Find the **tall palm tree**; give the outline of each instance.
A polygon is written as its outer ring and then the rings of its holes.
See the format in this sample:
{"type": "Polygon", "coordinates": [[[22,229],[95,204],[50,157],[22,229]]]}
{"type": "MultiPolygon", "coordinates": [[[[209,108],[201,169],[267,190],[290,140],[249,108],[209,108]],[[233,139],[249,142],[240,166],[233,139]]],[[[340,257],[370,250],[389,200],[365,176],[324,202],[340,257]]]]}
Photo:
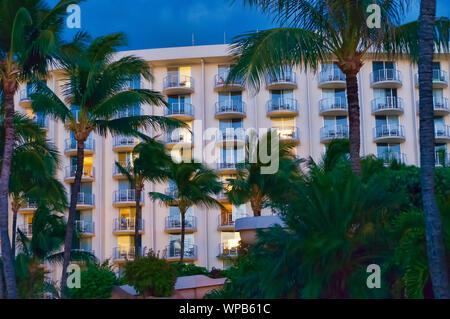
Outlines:
{"type": "Polygon", "coordinates": [[[214,171],[206,168],[201,163],[187,162],[176,163],[172,162],[169,166],[167,177],[173,182],[174,187],[169,189],[165,194],[157,192],[150,192],[149,195],[153,200],[157,200],[161,202],[166,206],[177,206],[180,212],[181,218],[181,244],[180,263],[183,263],[184,258],[185,234],[185,216],[188,209],[193,206],[218,207],[224,207],[214,198],[222,189],[222,185],[214,171]]]}
{"type": "MultiPolygon", "coordinates": [[[[297,159],[293,154],[294,143],[282,141],[279,142],[279,147],[272,150],[268,147],[269,150],[278,152],[279,164],[278,171],[274,174],[263,174],[261,168],[268,164],[262,162],[259,151],[263,143],[271,140],[271,132],[267,132],[262,138],[258,140],[255,153],[258,154],[255,162],[247,160],[246,162],[237,164],[238,173],[236,178],[229,179],[227,182],[226,193],[231,203],[238,205],[244,204],[250,202],[254,216],[261,216],[261,212],[265,205],[269,203],[271,197],[276,195],[277,199],[284,198],[289,195],[289,188],[287,185],[295,180],[299,175],[299,165],[301,161],[297,159]],[[281,188],[276,185],[286,185],[281,188]],[[280,190],[284,194],[278,194],[280,190]]],[[[246,159],[249,159],[252,146],[248,140],[245,147],[246,159]]]]}
{"type": "Polygon", "coordinates": [[[78,34],[74,41],[75,45],[60,51],[57,55],[57,60],[62,72],[65,83],[61,85],[62,99],[49,89],[45,83],[36,79],[34,83],[36,92],[32,95],[32,109],[44,116],[49,115],[62,121],[67,131],[71,132],[77,145],[77,155],[75,179],[72,185],[66,236],[64,249],[65,253],[62,270],[61,285],[65,286],[67,275],[66,271],[69,263],[72,243],[73,231],[84,163],[84,153],[85,143],[93,132],[105,136],[109,134],[136,135],[138,129],[147,129],[151,127],[166,129],[180,126],[179,121],[159,116],[148,115],[118,116],[122,112],[141,104],[163,106],[167,105],[162,95],[158,92],[146,89],[130,89],[128,84],[140,75],[147,80],[153,79],[148,64],[142,59],[132,56],[127,56],[114,60],[117,49],[127,43],[123,33],[116,33],[91,40],[84,34],[78,34]],[[66,105],[76,106],[76,111],[72,112],[66,105]]]}
{"type": "Polygon", "coordinates": [[[139,231],[142,224],[142,215],[141,198],[145,183],[148,182],[162,182],[167,180],[167,165],[170,161],[170,157],[166,153],[164,145],[151,138],[145,137],[145,141],[137,145],[133,151],[134,158],[129,163],[115,163],[119,173],[125,175],[129,183],[135,190],[136,215],[135,218],[135,256],[139,257],[141,249],[141,237],[139,231]]]}
{"type": "MultiPolygon", "coordinates": [[[[419,132],[420,138],[420,153],[422,194],[426,223],[426,236],[429,268],[434,294],[436,298],[450,298],[450,290],[442,228],[442,223],[434,191],[435,145],[434,119],[433,100],[432,77],[432,68],[433,56],[435,49],[440,50],[440,47],[435,48],[434,35],[436,28],[435,24],[436,8],[436,0],[421,0],[418,31],[419,35],[418,47],[419,90],[420,126],[419,132]]],[[[444,46],[448,49],[448,38],[444,46]]],[[[449,28],[447,26],[447,38],[449,28]]]]}
{"type": "Polygon", "coordinates": [[[3,109],[5,125],[5,142],[3,152],[3,159],[0,178],[0,224],[2,251],[5,280],[9,298],[17,298],[17,288],[15,282],[13,259],[8,231],[8,211],[9,177],[11,170],[12,157],[14,141],[14,97],[17,92],[20,82],[26,81],[32,74],[36,76],[45,76],[47,69],[47,65],[51,58],[53,52],[61,45],[60,36],[64,23],[63,17],[66,13],[66,9],[69,4],[77,4],[81,0],[61,0],[53,8],[49,7],[45,1],[39,0],[5,0],[0,3],[0,88],[3,94],[3,109]]]}
{"type": "Polygon", "coordinates": [[[408,1],[402,0],[291,0],[244,0],[245,4],[258,7],[265,13],[273,13],[275,21],[280,22],[282,27],[246,34],[238,37],[232,47],[232,53],[238,56],[236,65],[230,73],[229,80],[242,77],[248,85],[257,89],[266,74],[277,76],[286,72],[282,66],[291,65],[317,70],[320,63],[335,60],[339,68],[346,76],[347,97],[349,121],[350,156],[353,172],[360,172],[360,109],[357,76],[368,53],[378,53],[385,52],[391,48],[386,40],[395,38],[408,1]],[[370,28],[366,21],[369,15],[366,10],[368,6],[374,4],[379,4],[381,11],[380,28],[370,28]]]}

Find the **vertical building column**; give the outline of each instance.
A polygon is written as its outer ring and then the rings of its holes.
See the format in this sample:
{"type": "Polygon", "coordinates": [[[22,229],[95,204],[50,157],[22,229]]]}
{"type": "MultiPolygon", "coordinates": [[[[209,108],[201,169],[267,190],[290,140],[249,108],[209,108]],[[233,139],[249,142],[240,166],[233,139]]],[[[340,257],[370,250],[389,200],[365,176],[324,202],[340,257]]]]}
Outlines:
{"type": "Polygon", "coordinates": [[[417,119],[417,113],[419,105],[417,105],[415,97],[415,85],[414,72],[414,68],[413,61],[412,63],[411,61],[409,70],[410,74],[409,78],[410,78],[411,91],[410,91],[412,106],[412,125],[414,132],[413,136],[414,140],[414,160],[415,160],[414,164],[418,166],[420,165],[419,154],[418,132],[417,119]]]}
{"type": "MultiPolygon", "coordinates": [[[[362,156],[366,156],[367,155],[366,144],[365,123],[364,96],[364,89],[363,85],[364,83],[363,79],[364,79],[363,69],[362,67],[360,71],[358,74],[359,100],[360,114],[360,119],[361,141],[361,146],[362,156]]],[[[347,90],[346,93],[347,95],[347,90]]]]}
{"type": "MultiPolygon", "coordinates": [[[[201,88],[202,100],[202,106],[201,104],[202,112],[202,132],[206,131],[205,130],[206,112],[206,98],[205,89],[206,85],[205,80],[205,62],[203,58],[201,60],[202,82],[201,88]]],[[[205,229],[206,243],[205,256],[206,262],[205,264],[207,269],[209,269],[209,229],[208,224],[209,222],[208,217],[209,213],[209,209],[205,207],[205,229]]],[[[202,138],[202,162],[203,160],[203,152],[205,148],[205,141],[203,137],[202,138]]]]}

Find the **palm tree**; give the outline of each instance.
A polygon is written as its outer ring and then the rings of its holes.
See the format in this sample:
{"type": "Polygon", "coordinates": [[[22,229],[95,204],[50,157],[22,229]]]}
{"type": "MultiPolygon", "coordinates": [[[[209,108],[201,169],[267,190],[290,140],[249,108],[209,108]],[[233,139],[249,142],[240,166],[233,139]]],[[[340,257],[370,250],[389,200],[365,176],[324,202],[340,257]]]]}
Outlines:
{"type": "Polygon", "coordinates": [[[72,185],[68,220],[64,251],[65,255],[62,270],[61,285],[65,286],[67,275],[66,271],[69,264],[76,210],[84,163],[84,153],[85,143],[93,132],[105,136],[109,133],[117,135],[136,135],[138,129],[146,129],[150,127],[166,129],[180,126],[179,121],[159,116],[147,115],[136,115],[121,117],[119,112],[124,112],[137,105],[146,104],[161,106],[168,105],[160,93],[146,89],[130,89],[128,84],[139,76],[147,80],[152,80],[149,65],[143,60],[133,56],[127,56],[114,60],[118,48],[126,44],[125,36],[121,33],[117,33],[90,40],[85,34],[78,34],[73,43],[77,44],[58,53],[57,59],[66,82],[61,88],[63,99],[61,99],[40,80],[34,80],[35,92],[31,97],[33,110],[44,116],[49,115],[63,122],[67,131],[71,132],[73,137],[76,142],[77,154],[75,179],[72,185]],[[66,103],[74,107],[73,112],[67,107],[66,103]]]}
{"type": "Polygon", "coordinates": [[[168,190],[165,194],[157,192],[150,192],[149,195],[153,200],[157,200],[161,202],[166,206],[178,206],[181,217],[181,244],[180,263],[183,263],[185,251],[184,249],[185,243],[185,216],[188,209],[193,206],[220,207],[224,207],[213,197],[222,190],[222,185],[214,171],[206,168],[201,163],[187,162],[176,163],[172,162],[169,166],[167,177],[172,181],[174,186],[168,190]]]}
{"type": "MultiPolygon", "coordinates": [[[[440,47],[435,47],[434,36],[436,29],[435,21],[436,9],[436,0],[421,0],[418,31],[419,37],[418,44],[419,93],[420,125],[419,133],[420,137],[420,153],[422,194],[426,225],[426,234],[429,268],[434,294],[436,298],[450,298],[450,291],[442,229],[442,224],[434,191],[435,146],[432,76],[432,69],[433,55],[436,49],[440,50],[440,47]]],[[[447,38],[449,33],[450,24],[447,23],[447,30],[446,34],[447,38]]],[[[447,39],[444,47],[448,49],[448,39],[447,39]]]]}
{"type": "Polygon", "coordinates": [[[8,231],[8,205],[9,181],[14,143],[14,97],[18,89],[19,83],[27,80],[32,75],[45,77],[47,65],[51,58],[53,52],[61,45],[60,36],[64,23],[67,5],[80,3],[80,0],[61,0],[51,9],[43,0],[3,0],[0,5],[0,87],[3,94],[3,106],[5,134],[5,139],[0,179],[0,223],[2,255],[6,286],[9,298],[17,298],[17,290],[14,272],[13,259],[8,231]]]}
{"type": "Polygon", "coordinates": [[[119,173],[125,175],[125,176],[130,184],[135,190],[136,213],[135,220],[135,256],[139,257],[141,249],[141,237],[139,231],[142,224],[142,209],[140,203],[144,188],[145,182],[164,182],[167,178],[167,174],[166,165],[170,162],[170,158],[166,153],[164,145],[151,138],[145,137],[145,141],[137,145],[133,151],[134,158],[129,163],[115,163],[119,173]]]}
{"type": "MultiPolygon", "coordinates": [[[[297,159],[292,153],[296,143],[281,141],[279,143],[279,147],[272,150],[268,147],[269,150],[278,152],[279,164],[278,171],[274,174],[263,174],[261,168],[267,165],[267,163],[263,163],[261,159],[259,150],[263,143],[271,140],[271,132],[267,132],[262,138],[257,141],[255,154],[259,154],[254,162],[248,160],[244,163],[237,163],[238,174],[236,178],[227,180],[226,194],[232,204],[240,205],[249,202],[251,206],[254,216],[261,216],[261,212],[265,205],[269,204],[271,196],[276,197],[281,201],[286,201],[290,193],[287,185],[295,180],[299,175],[299,165],[301,161],[297,159]],[[277,185],[285,185],[282,187],[277,187],[277,185]],[[279,195],[279,190],[283,193],[279,195]]],[[[251,143],[248,141],[245,146],[246,158],[249,159],[249,154],[253,152],[251,143]]]]}
{"type": "MultiPolygon", "coordinates": [[[[349,123],[350,157],[353,171],[360,172],[360,115],[357,76],[368,53],[388,53],[392,48],[389,41],[395,38],[403,29],[399,25],[407,6],[407,0],[318,0],[314,1],[304,0],[244,0],[245,4],[258,7],[264,12],[274,14],[276,21],[288,26],[246,34],[237,38],[232,48],[232,53],[238,56],[236,65],[230,73],[229,79],[243,78],[249,86],[258,89],[262,79],[267,73],[275,77],[286,72],[283,66],[292,65],[317,70],[320,63],[336,60],[337,65],[346,77],[347,96],[349,123]],[[381,7],[380,28],[370,28],[366,21],[369,15],[366,11],[368,6],[375,3],[381,7]]],[[[406,41],[406,36],[401,38],[406,41]]]]}

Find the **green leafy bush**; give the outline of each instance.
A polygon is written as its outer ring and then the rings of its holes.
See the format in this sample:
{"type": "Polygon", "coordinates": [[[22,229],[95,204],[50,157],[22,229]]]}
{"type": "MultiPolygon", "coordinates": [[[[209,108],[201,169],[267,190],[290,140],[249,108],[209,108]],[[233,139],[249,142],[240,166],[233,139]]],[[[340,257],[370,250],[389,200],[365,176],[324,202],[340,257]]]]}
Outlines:
{"type": "Polygon", "coordinates": [[[196,275],[203,275],[207,276],[211,278],[220,278],[225,277],[224,271],[213,267],[210,272],[209,270],[208,272],[207,268],[194,265],[195,264],[185,264],[177,263],[176,265],[175,263],[177,270],[177,276],[180,277],[196,275]]]}
{"type": "Polygon", "coordinates": [[[136,259],[136,260],[127,262],[124,266],[124,277],[127,283],[134,287],[140,295],[145,296],[167,297],[172,296],[177,276],[177,268],[171,263],[164,259],[158,258],[160,257],[151,250],[147,255],[136,259]]]}
{"type": "Polygon", "coordinates": [[[101,299],[110,298],[113,290],[114,285],[116,281],[116,277],[110,266],[108,266],[108,261],[106,261],[102,264],[90,263],[87,264],[86,269],[81,272],[81,288],[72,290],[72,298],[77,299],[101,299]]]}

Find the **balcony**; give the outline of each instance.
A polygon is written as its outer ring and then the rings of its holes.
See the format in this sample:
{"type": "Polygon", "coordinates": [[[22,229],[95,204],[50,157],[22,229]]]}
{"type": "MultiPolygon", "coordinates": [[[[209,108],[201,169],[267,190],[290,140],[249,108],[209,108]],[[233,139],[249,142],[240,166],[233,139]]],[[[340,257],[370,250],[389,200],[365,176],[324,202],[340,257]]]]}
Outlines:
{"type": "Polygon", "coordinates": [[[436,167],[440,167],[449,166],[450,164],[450,154],[445,152],[446,151],[440,152],[439,151],[435,153],[435,165],[436,167]]]}
{"type": "Polygon", "coordinates": [[[378,155],[378,158],[383,160],[385,165],[390,165],[392,162],[396,162],[402,164],[406,164],[406,154],[397,152],[388,152],[378,155]]]}
{"type": "Polygon", "coordinates": [[[214,90],[217,92],[230,92],[243,91],[245,88],[244,83],[242,79],[238,79],[231,81],[227,81],[228,77],[228,73],[222,73],[224,74],[219,74],[215,75],[214,82],[214,90]]]}
{"type": "MultiPolygon", "coordinates": [[[[170,245],[166,246],[165,252],[165,256],[167,260],[172,261],[177,261],[180,259],[181,255],[181,248],[176,246],[172,244],[173,245],[170,245]]],[[[185,243],[184,254],[184,261],[193,261],[197,260],[198,256],[198,250],[197,245],[193,245],[191,244],[185,243]]]]}
{"type": "Polygon", "coordinates": [[[38,208],[37,202],[33,201],[27,201],[19,208],[18,212],[21,213],[28,214],[26,213],[31,213],[35,212],[38,208]]]}
{"type": "MultiPolygon", "coordinates": [[[[133,247],[116,247],[114,248],[113,249],[113,254],[112,258],[115,263],[120,263],[129,261],[134,260],[135,256],[135,248],[133,247]]],[[[143,248],[140,248],[140,256],[144,255],[145,252],[143,248]]]]}
{"type": "Polygon", "coordinates": [[[239,101],[222,101],[220,102],[216,102],[215,105],[215,118],[218,119],[246,118],[246,106],[245,102],[239,101]]]}
{"type": "Polygon", "coordinates": [[[346,77],[344,73],[339,69],[337,68],[332,68],[334,69],[330,69],[322,70],[319,74],[318,83],[318,87],[321,88],[327,89],[328,88],[338,88],[345,89],[346,87],[346,77]]]}
{"type": "MultiPolygon", "coordinates": [[[[168,233],[172,233],[176,234],[181,233],[181,216],[177,217],[176,217],[169,216],[165,218],[165,232],[168,233]]],[[[185,233],[192,233],[197,231],[197,221],[195,216],[186,216],[185,219],[185,233]]]]}
{"type": "Polygon", "coordinates": [[[139,221],[138,220],[137,224],[135,218],[116,218],[113,222],[113,231],[114,235],[131,235],[135,234],[136,227],[137,225],[139,233],[144,233],[145,225],[144,221],[143,219],[139,221]]]}
{"type": "Polygon", "coordinates": [[[194,112],[195,109],[193,105],[189,103],[171,103],[169,107],[165,109],[165,116],[167,117],[174,118],[185,121],[189,121],[194,119],[195,111],[194,112]]]}
{"type": "MultiPolygon", "coordinates": [[[[81,179],[82,182],[91,182],[95,180],[95,168],[91,166],[85,166],[84,165],[82,174],[81,179]]],[[[77,167],[75,166],[67,166],[69,167],[65,167],[65,179],[64,177],[65,182],[69,183],[73,183],[75,180],[76,171],[77,167]]]]}
{"type": "MultiPolygon", "coordinates": [[[[115,163],[114,162],[113,169],[113,178],[117,180],[123,179],[127,179],[127,176],[120,171],[118,167],[117,167],[115,163]]],[[[119,162],[119,163],[122,167],[127,168],[130,164],[131,166],[131,162],[119,162]]]]}
{"type": "Polygon", "coordinates": [[[335,126],[328,126],[321,128],[320,133],[320,141],[325,144],[335,139],[347,139],[349,135],[348,125],[337,125],[335,126]]]}
{"type": "MultiPolygon", "coordinates": [[[[447,72],[439,69],[436,69],[432,70],[432,76],[433,88],[441,88],[443,89],[448,87],[448,77],[447,72]]],[[[418,74],[416,74],[415,77],[415,82],[417,89],[419,86],[419,81],[418,74]]]]}
{"type": "Polygon", "coordinates": [[[134,147],[138,144],[139,144],[139,139],[133,136],[115,136],[113,142],[113,151],[116,152],[126,152],[133,151],[134,147]]]}
{"type": "Polygon", "coordinates": [[[178,191],[176,186],[172,186],[165,189],[165,195],[170,196],[174,198],[177,198],[178,196],[178,191]]]}
{"type": "Polygon", "coordinates": [[[444,125],[437,127],[435,125],[435,142],[438,143],[445,143],[450,142],[450,126],[444,125]]]}
{"type": "Polygon", "coordinates": [[[48,118],[46,117],[40,117],[40,116],[32,119],[32,122],[36,125],[42,129],[47,130],[48,130],[49,124],[48,118]]]}
{"type": "MultiPolygon", "coordinates": [[[[134,189],[121,189],[123,190],[118,190],[113,192],[113,206],[117,208],[124,207],[136,206],[136,190],[134,189]]],[[[141,192],[140,205],[144,205],[144,192],[141,192]]]]}
{"type": "Polygon", "coordinates": [[[265,79],[266,81],[266,89],[269,90],[280,90],[293,89],[297,88],[297,86],[296,73],[292,71],[288,70],[284,72],[280,72],[277,74],[268,74],[265,79]]]}
{"type": "Polygon", "coordinates": [[[32,237],[32,224],[26,224],[19,226],[18,229],[21,232],[28,238],[31,239],[32,237]]]}
{"type": "Polygon", "coordinates": [[[78,199],[76,209],[79,210],[86,210],[93,209],[95,206],[95,198],[93,194],[82,192],[81,191],[78,195],[78,199]]]}
{"type": "Polygon", "coordinates": [[[171,149],[176,146],[181,149],[190,148],[192,148],[193,144],[192,133],[184,129],[176,129],[166,134],[165,137],[164,141],[166,148],[171,149]]]}
{"type": "Polygon", "coordinates": [[[343,97],[336,96],[334,97],[328,98],[324,98],[320,100],[319,101],[319,114],[323,116],[346,116],[348,113],[347,99],[343,97]]]}
{"type": "MultiPolygon", "coordinates": [[[[65,150],[64,148],[65,155],[69,156],[73,156],[77,155],[77,141],[74,139],[70,138],[65,140],[65,150]]],[[[87,155],[93,155],[95,152],[95,140],[93,139],[87,139],[84,144],[84,154],[87,155]]]]}
{"type": "Polygon", "coordinates": [[[169,75],[164,78],[163,83],[163,92],[165,95],[180,94],[188,94],[194,92],[194,80],[192,77],[183,75],[169,75]]]}
{"type": "Polygon", "coordinates": [[[404,127],[401,125],[382,125],[375,127],[373,130],[373,139],[375,143],[400,143],[405,141],[404,127]]]}
{"type": "Polygon", "coordinates": [[[266,105],[267,109],[267,117],[294,117],[298,115],[298,102],[296,99],[288,98],[281,98],[277,99],[272,99],[268,101],[266,105]]]}
{"type": "Polygon", "coordinates": [[[379,97],[371,101],[372,113],[374,115],[400,115],[404,113],[403,99],[399,97],[379,97]]]}
{"type": "Polygon", "coordinates": [[[233,129],[219,130],[216,135],[216,143],[220,146],[243,146],[245,142],[245,133],[244,129],[240,128],[238,129],[233,129]]]}
{"type": "Polygon", "coordinates": [[[227,195],[226,196],[225,191],[222,191],[216,195],[216,200],[220,202],[221,203],[227,203],[229,201],[227,195]]]}
{"type": "Polygon", "coordinates": [[[218,258],[222,259],[237,258],[238,256],[238,251],[239,247],[237,246],[231,247],[227,244],[220,243],[219,246],[218,258]]]}
{"type": "Polygon", "coordinates": [[[31,108],[32,104],[31,99],[31,95],[33,92],[33,90],[25,89],[19,91],[19,104],[21,107],[26,109],[31,108]]]}
{"type": "Polygon", "coordinates": [[[218,228],[217,226],[218,231],[234,231],[235,224],[234,221],[232,214],[233,213],[221,213],[218,217],[218,228]]]}
{"type": "Polygon", "coordinates": [[[75,223],[75,227],[77,232],[80,237],[93,237],[95,234],[95,223],[91,221],[80,220],[76,220],[75,223]]]}
{"type": "Polygon", "coordinates": [[[119,111],[117,113],[113,118],[116,119],[127,117],[131,117],[140,116],[143,114],[144,114],[143,109],[139,106],[134,106],[136,107],[131,107],[125,110],[119,111]]]}
{"type": "Polygon", "coordinates": [[[217,162],[216,170],[218,174],[235,174],[237,170],[237,166],[236,163],[219,162],[218,164],[217,162]]]}
{"type": "Polygon", "coordinates": [[[400,88],[402,85],[402,76],[400,71],[393,69],[380,69],[370,74],[370,82],[371,88],[400,88]]]}
{"type": "Polygon", "coordinates": [[[300,142],[299,131],[297,127],[273,127],[272,129],[278,136],[280,140],[280,141],[293,142],[297,144],[300,142]]]}
{"type": "MultiPolygon", "coordinates": [[[[434,115],[437,116],[445,116],[449,114],[450,114],[450,110],[448,106],[448,99],[445,97],[433,97],[433,103],[434,115]]],[[[417,113],[419,113],[419,100],[415,103],[417,103],[417,113]]]]}

